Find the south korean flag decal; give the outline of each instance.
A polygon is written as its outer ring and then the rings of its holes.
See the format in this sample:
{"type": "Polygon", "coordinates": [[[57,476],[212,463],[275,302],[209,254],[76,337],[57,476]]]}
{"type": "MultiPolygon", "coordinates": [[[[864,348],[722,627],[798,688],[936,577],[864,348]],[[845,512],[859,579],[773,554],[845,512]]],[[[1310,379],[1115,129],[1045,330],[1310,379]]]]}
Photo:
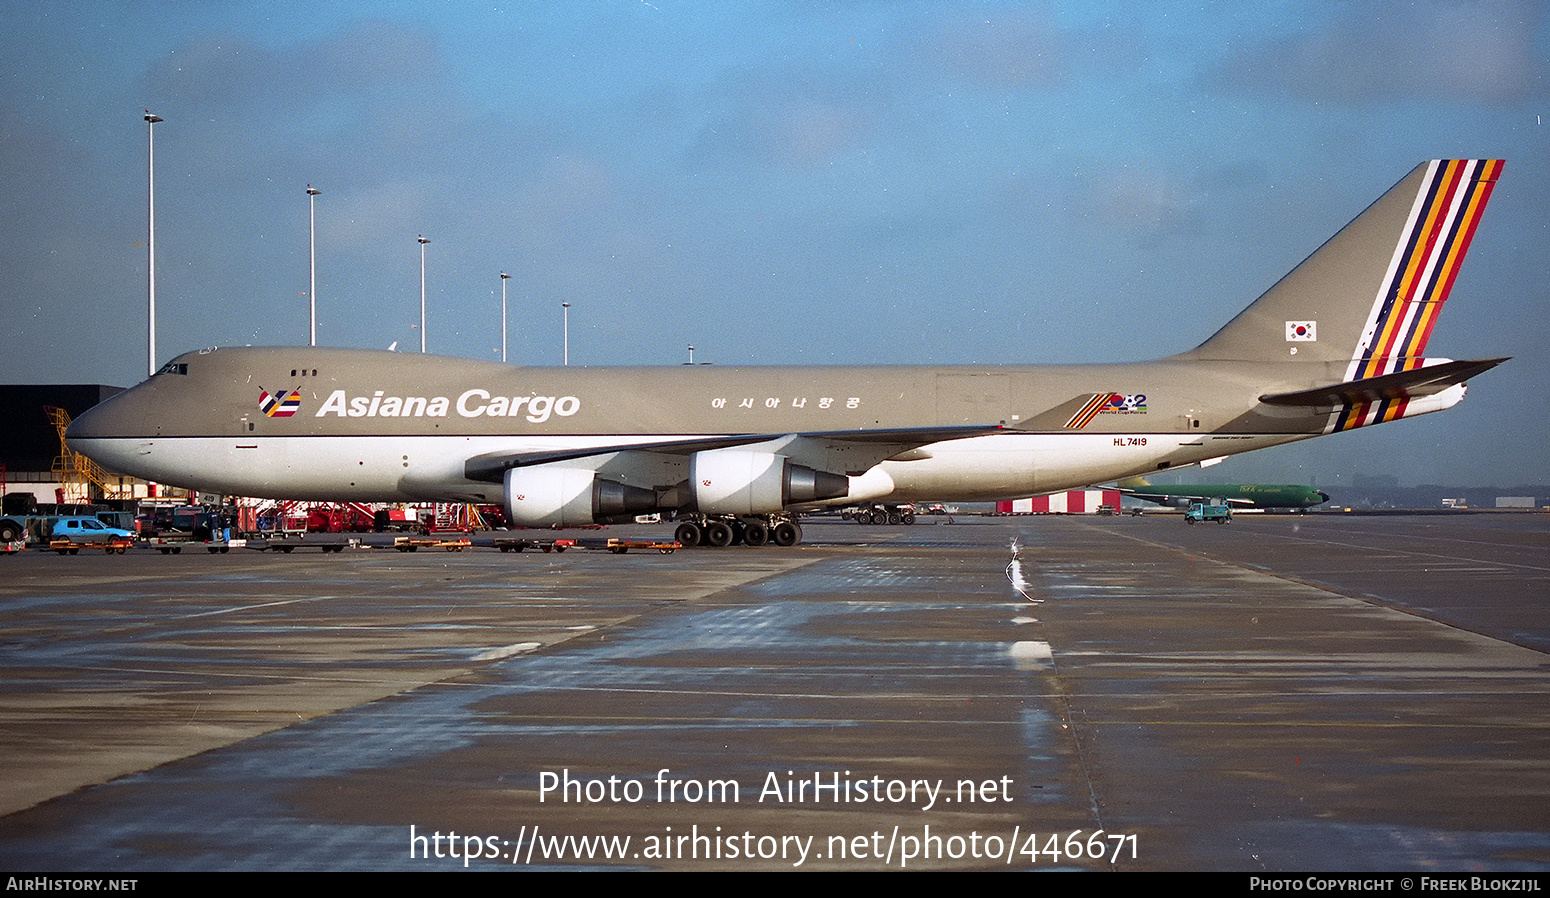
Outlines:
{"type": "Polygon", "coordinates": [[[1286,341],[1291,342],[1316,342],[1316,321],[1287,321],[1286,326],[1286,341]]]}

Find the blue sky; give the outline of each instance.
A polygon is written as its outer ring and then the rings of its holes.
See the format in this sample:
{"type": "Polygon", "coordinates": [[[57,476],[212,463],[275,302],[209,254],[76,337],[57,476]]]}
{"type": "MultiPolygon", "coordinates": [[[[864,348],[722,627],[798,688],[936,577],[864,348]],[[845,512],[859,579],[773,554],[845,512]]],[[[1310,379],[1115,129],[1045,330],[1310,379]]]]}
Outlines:
{"type": "Polygon", "coordinates": [[[431,352],[498,360],[500,271],[508,271],[512,360],[541,366],[560,363],[561,301],[571,302],[572,364],[678,364],[688,357],[723,364],[1084,362],[1158,357],[1195,346],[1424,158],[1501,156],[1508,162],[1428,354],[1515,359],[1476,380],[1464,405],[1445,413],[1227,461],[1209,477],[1337,484],[1355,474],[1396,474],[1403,483],[1550,483],[1544,411],[1522,397],[1550,395],[1544,246],[1550,245],[1550,21],[1534,2],[1117,4],[956,2],[700,2],[621,0],[558,3],[214,3],[210,2],[12,3],[0,58],[0,165],[6,180],[2,349],[16,382],[135,382],[145,375],[145,107],[166,119],[156,129],[159,356],[211,345],[305,343],[307,336],[307,184],[317,185],[319,343],[418,349],[419,234],[427,236],[431,352]]]}

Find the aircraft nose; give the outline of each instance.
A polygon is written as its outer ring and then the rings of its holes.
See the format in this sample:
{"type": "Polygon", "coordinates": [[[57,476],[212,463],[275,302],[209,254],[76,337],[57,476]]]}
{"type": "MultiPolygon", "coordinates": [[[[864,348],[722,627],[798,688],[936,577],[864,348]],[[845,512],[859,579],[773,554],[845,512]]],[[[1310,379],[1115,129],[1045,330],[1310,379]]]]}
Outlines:
{"type": "Polygon", "coordinates": [[[148,441],[154,438],[155,426],[148,397],[140,393],[140,387],[113,396],[72,420],[65,433],[65,444],[113,473],[150,477],[151,472],[143,470],[148,441]]]}
{"type": "Polygon", "coordinates": [[[144,436],[148,425],[146,403],[141,395],[142,387],[137,387],[119,393],[98,404],[72,420],[65,432],[66,444],[77,451],[83,451],[83,444],[93,441],[119,439],[137,436],[144,436]]]}
{"type": "Polygon", "coordinates": [[[113,401],[113,397],[107,401],[97,405],[71,420],[65,431],[65,442],[73,449],[80,450],[79,441],[114,436],[109,419],[113,416],[109,413],[104,413],[104,407],[113,401]]]}

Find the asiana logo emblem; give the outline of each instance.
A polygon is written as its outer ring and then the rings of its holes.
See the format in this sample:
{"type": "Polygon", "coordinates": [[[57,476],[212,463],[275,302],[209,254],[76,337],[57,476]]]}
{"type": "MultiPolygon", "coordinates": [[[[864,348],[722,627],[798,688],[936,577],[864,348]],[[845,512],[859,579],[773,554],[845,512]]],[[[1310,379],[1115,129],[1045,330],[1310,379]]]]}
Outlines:
{"type": "Polygon", "coordinates": [[[259,402],[259,408],[267,416],[273,418],[287,418],[293,416],[300,409],[301,401],[301,395],[299,390],[282,390],[272,395],[267,391],[261,391],[259,402]]]}

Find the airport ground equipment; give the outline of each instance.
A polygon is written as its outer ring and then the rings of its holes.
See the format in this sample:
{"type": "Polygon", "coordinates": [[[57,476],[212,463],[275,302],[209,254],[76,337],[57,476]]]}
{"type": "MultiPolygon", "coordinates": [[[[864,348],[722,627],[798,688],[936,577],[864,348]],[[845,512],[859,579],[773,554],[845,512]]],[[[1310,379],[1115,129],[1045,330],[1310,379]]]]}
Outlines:
{"type": "Polygon", "coordinates": [[[615,554],[625,554],[632,549],[643,550],[654,550],[662,554],[671,554],[683,546],[675,541],[634,540],[610,538],[602,541],[590,540],[578,540],[577,544],[584,548],[598,550],[605,550],[615,554]]]}
{"type": "Polygon", "coordinates": [[[76,541],[63,537],[57,537],[50,540],[48,544],[49,549],[61,555],[77,555],[82,549],[91,550],[100,550],[108,554],[125,554],[128,548],[134,545],[133,537],[114,537],[106,541],[76,541]]]}
{"type": "Polygon", "coordinates": [[[1226,504],[1212,504],[1196,502],[1192,504],[1185,514],[1185,521],[1189,524],[1214,521],[1220,524],[1225,524],[1231,521],[1232,514],[1231,507],[1226,504]]]}
{"type": "Polygon", "coordinates": [[[401,552],[412,552],[422,548],[440,549],[461,552],[472,544],[468,539],[462,538],[451,539],[428,537],[409,537],[402,536],[394,538],[394,548],[401,552]]]}
{"type": "Polygon", "coordinates": [[[528,549],[536,549],[545,553],[554,552],[563,552],[567,549],[576,545],[576,540],[567,538],[555,539],[538,539],[511,537],[497,537],[493,542],[494,546],[504,552],[522,552],[528,549]]]}
{"type": "MultiPolygon", "coordinates": [[[[250,539],[241,541],[242,545],[250,549],[262,552],[266,551],[278,554],[290,554],[298,548],[318,548],[325,554],[340,554],[347,548],[356,549],[363,547],[360,538],[348,538],[342,541],[325,539],[320,540],[316,539],[250,539]]],[[[232,540],[231,545],[238,546],[238,541],[232,540]]]]}
{"type": "Polygon", "coordinates": [[[134,534],[124,529],[108,526],[96,517],[80,515],[69,515],[55,519],[50,529],[50,543],[60,540],[77,544],[93,544],[123,541],[133,544],[134,534]]]}

